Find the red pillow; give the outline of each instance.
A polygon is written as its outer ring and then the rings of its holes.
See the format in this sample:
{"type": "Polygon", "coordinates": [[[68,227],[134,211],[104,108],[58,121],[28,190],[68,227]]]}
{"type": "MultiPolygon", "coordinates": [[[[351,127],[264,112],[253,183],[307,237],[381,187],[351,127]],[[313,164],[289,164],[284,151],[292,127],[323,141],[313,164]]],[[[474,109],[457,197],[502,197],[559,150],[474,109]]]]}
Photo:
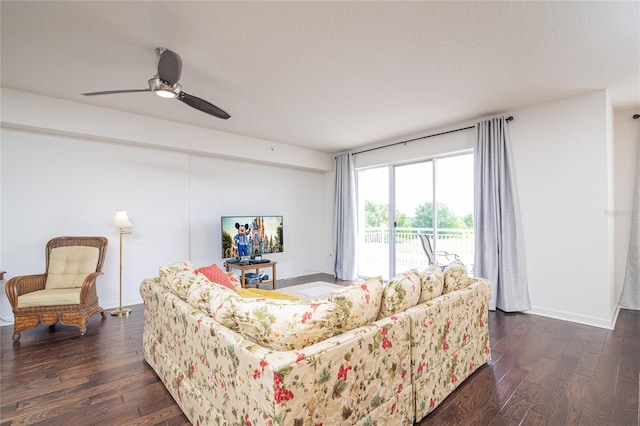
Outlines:
{"type": "Polygon", "coordinates": [[[214,264],[209,266],[196,269],[194,273],[199,273],[203,274],[206,278],[215,283],[223,286],[235,291],[235,289],[225,272],[220,269],[216,264],[214,264]]]}

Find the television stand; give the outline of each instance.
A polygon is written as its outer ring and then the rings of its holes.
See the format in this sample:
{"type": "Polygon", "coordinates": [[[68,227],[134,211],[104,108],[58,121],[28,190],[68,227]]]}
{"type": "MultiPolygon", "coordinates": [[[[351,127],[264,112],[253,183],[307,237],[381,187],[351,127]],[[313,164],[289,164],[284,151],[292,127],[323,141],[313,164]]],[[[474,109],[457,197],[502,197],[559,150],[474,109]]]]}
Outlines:
{"type": "Polygon", "coordinates": [[[245,288],[245,275],[246,271],[255,271],[255,273],[259,275],[260,269],[267,268],[271,268],[272,272],[269,279],[250,285],[254,285],[258,287],[263,284],[271,283],[274,291],[276,287],[276,266],[277,262],[272,261],[264,263],[243,264],[239,263],[234,263],[226,261],[225,264],[226,271],[231,271],[231,269],[236,269],[240,270],[240,281],[242,288],[245,288]]]}

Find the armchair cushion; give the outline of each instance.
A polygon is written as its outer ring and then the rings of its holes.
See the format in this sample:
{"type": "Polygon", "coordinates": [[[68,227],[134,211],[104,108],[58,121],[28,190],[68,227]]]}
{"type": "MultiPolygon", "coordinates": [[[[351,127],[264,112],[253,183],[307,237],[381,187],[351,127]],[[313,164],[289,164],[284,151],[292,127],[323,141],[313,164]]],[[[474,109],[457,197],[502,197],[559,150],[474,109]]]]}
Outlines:
{"type": "Polygon", "coordinates": [[[25,308],[45,306],[54,306],[74,304],[80,304],[81,287],[76,287],[74,288],[59,288],[39,290],[21,295],[18,298],[18,308],[25,308]]]}
{"type": "Polygon", "coordinates": [[[81,287],[88,274],[95,272],[100,253],[98,247],[82,246],[67,246],[52,248],[50,256],[48,274],[45,287],[46,289],[75,288],[81,287]]]}

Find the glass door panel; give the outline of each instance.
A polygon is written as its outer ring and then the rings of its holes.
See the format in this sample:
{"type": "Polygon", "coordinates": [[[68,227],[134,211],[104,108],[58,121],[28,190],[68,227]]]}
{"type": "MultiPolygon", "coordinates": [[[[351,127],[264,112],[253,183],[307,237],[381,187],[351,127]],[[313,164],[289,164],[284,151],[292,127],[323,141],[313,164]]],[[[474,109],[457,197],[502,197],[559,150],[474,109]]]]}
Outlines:
{"type": "Polygon", "coordinates": [[[434,249],[438,254],[438,259],[441,264],[445,265],[454,260],[456,254],[465,264],[468,270],[472,271],[474,252],[473,216],[474,204],[474,190],[473,177],[474,161],[473,154],[466,154],[437,159],[436,178],[437,220],[434,249]]]}
{"type": "Polygon", "coordinates": [[[382,168],[369,169],[358,171],[357,177],[358,199],[358,262],[359,276],[368,277],[382,276],[386,281],[389,277],[389,167],[380,167],[382,168]]]}
{"type": "Polygon", "coordinates": [[[433,175],[433,160],[418,163],[396,166],[394,168],[394,190],[392,197],[395,207],[395,230],[394,243],[392,255],[395,269],[390,273],[394,274],[406,271],[414,268],[423,269],[428,266],[428,259],[418,236],[418,232],[427,234],[430,238],[433,234],[433,196],[434,192],[433,175]]]}

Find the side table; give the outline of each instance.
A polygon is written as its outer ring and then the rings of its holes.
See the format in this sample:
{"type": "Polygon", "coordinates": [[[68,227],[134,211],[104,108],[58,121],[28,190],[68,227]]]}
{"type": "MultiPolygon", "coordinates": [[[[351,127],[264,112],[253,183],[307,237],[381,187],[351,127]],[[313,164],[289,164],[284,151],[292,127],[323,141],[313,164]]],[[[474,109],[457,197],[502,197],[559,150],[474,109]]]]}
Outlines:
{"type": "Polygon", "coordinates": [[[245,275],[246,271],[254,271],[259,275],[260,269],[267,268],[271,268],[272,272],[270,279],[266,280],[260,282],[255,284],[257,287],[258,285],[272,283],[272,289],[276,289],[276,266],[277,262],[271,261],[272,262],[256,263],[234,263],[226,261],[225,264],[226,271],[230,271],[231,269],[235,269],[240,270],[240,281],[243,289],[245,287],[245,275]]]}

